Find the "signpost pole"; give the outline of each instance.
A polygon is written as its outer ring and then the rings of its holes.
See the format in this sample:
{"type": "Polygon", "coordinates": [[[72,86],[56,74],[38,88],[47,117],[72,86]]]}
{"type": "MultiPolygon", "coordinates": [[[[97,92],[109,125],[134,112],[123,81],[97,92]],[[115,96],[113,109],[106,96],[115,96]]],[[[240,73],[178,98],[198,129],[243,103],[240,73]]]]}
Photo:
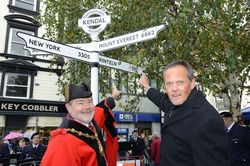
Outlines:
{"type": "Polygon", "coordinates": [[[93,95],[93,101],[95,105],[98,104],[99,100],[99,74],[98,70],[99,66],[98,60],[99,62],[99,53],[93,53],[93,61],[91,65],[91,91],[93,95]]]}
{"type": "MultiPolygon", "coordinates": [[[[111,19],[110,15],[107,15],[105,11],[98,9],[91,9],[84,14],[81,19],[78,20],[78,26],[82,28],[84,31],[90,35],[92,42],[96,42],[100,41],[99,36],[98,38],[99,33],[100,33],[105,29],[107,25],[111,23],[111,19]],[[96,27],[97,25],[97,28],[93,28],[96,27]]],[[[98,104],[99,100],[99,74],[98,70],[99,66],[99,58],[100,54],[99,52],[95,52],[92,56],[91,73],[91,90],[93,95],[93,101],[95,105],[98,104]]]]}

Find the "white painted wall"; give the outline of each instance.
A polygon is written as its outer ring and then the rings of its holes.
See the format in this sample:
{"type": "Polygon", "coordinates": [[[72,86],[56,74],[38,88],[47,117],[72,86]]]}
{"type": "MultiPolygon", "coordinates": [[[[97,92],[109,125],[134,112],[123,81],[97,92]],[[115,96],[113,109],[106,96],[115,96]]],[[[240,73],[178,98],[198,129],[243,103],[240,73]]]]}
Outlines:
{"type": "Polygon", "coordinates": [[[63,96],[57,95],[58,93],[58,88],[56,83],[58,79],[57,75],[54,73],[50,73],[50,74],[47,72],[38,71],[37,75],[34,80],[34,82],[33,99],[42,100],[62,101],[64,101],[64,100],[63,96]]]}
{"type": "Polygon", "coordinates": [[[161,127],[160,123],[152,122],[152,136],[156,131],[160,136],[161,134],[161,127]]]}
{"type": "Polygon", "coordinates": [[[8,10],[7,6],[9,2],[8,0],[3,0],[2,2],[1,0],[0,11],[0,33],[1,31],[0,36],[0,52],[2,53],[4,52],[5,44],[4,44],[6,39],[7,23],[6,18],[5,20],[4,16],[8,15],[9,11],[9,8],[8,10]]]}

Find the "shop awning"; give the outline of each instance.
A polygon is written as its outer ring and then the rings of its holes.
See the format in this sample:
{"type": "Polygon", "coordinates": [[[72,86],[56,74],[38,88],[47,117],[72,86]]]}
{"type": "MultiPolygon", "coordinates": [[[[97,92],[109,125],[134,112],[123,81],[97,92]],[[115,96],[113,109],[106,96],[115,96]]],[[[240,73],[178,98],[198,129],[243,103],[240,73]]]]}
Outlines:
{"type": "Polygon", "coordinates": [[[27,121],[27,127],[36,127],[34,126],[41,127],[59,127],[59,125],[60,125],[62,121],[62,117],[56,117],[40,116],[30,116],[27,121]]]}

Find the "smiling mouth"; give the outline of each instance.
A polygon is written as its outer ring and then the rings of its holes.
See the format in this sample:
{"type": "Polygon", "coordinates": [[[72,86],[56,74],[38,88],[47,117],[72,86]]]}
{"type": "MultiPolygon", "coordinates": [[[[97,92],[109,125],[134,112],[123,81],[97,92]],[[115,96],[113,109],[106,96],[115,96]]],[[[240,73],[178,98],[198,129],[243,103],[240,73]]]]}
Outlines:
{"type": "Polygon", "coordinates": [[[93,112],[91,111],[82,111],[82,114],[91,114],[93,112]]]}
{"type": "Polygon", "coordinates": [[[181,94],[176,94],[178,95],[172,95],[172,97],[176,98],[181,96],[181,94]]]}

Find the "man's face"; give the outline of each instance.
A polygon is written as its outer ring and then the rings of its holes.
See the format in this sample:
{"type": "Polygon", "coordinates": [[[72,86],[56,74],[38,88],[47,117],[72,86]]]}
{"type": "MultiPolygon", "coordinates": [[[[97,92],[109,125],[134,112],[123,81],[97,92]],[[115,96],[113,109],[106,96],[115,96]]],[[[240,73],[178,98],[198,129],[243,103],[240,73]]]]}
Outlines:
{"type": "Polygon", "coordinates": [[[195,86],[195,80],[190,81],[188,77],[188,72],[185,67],[181,66],[182,65],[177,65],[166,70],[164,74],[164,78],[165,88],[169,98],[172,103],[176,106],[183,104],[187,99],[191,91],[195,86]]]}
{"type": "Polygon", "coordinates": [[[136,138],[138,137],[138,133],[137,132],[133,132],[133,137],[136,138]]]}
{"type": "Polygon", "coordinates": [[[39,144],[40,140],[40,136],[39,135],[35,135],[35,137],[34,135],[31,141],[33,142],[31,143],[35,145],[39,144]]]}
{"type": "Polygon", "coordinates": [[[21,139],[19,142],[19,147],[24,148],[22,147],[26,146],[26,142],[25,141],[21,139]]]}
{"type": "Polygon", "coordinates": [[[69,113],[73,118],[74,119],[83,123],[90,123],[93,118],[94,114],[94,106],[92,97],[88,97],[90,98],[80,98],[72,100],[68,103],[67,102],[66,107],[69,113]]]}
{"type": "Polygon", "coordinates": [[[223,117],[224,124],[227,129],[233,122],[233,118],[231,117],[223,117]]]}

